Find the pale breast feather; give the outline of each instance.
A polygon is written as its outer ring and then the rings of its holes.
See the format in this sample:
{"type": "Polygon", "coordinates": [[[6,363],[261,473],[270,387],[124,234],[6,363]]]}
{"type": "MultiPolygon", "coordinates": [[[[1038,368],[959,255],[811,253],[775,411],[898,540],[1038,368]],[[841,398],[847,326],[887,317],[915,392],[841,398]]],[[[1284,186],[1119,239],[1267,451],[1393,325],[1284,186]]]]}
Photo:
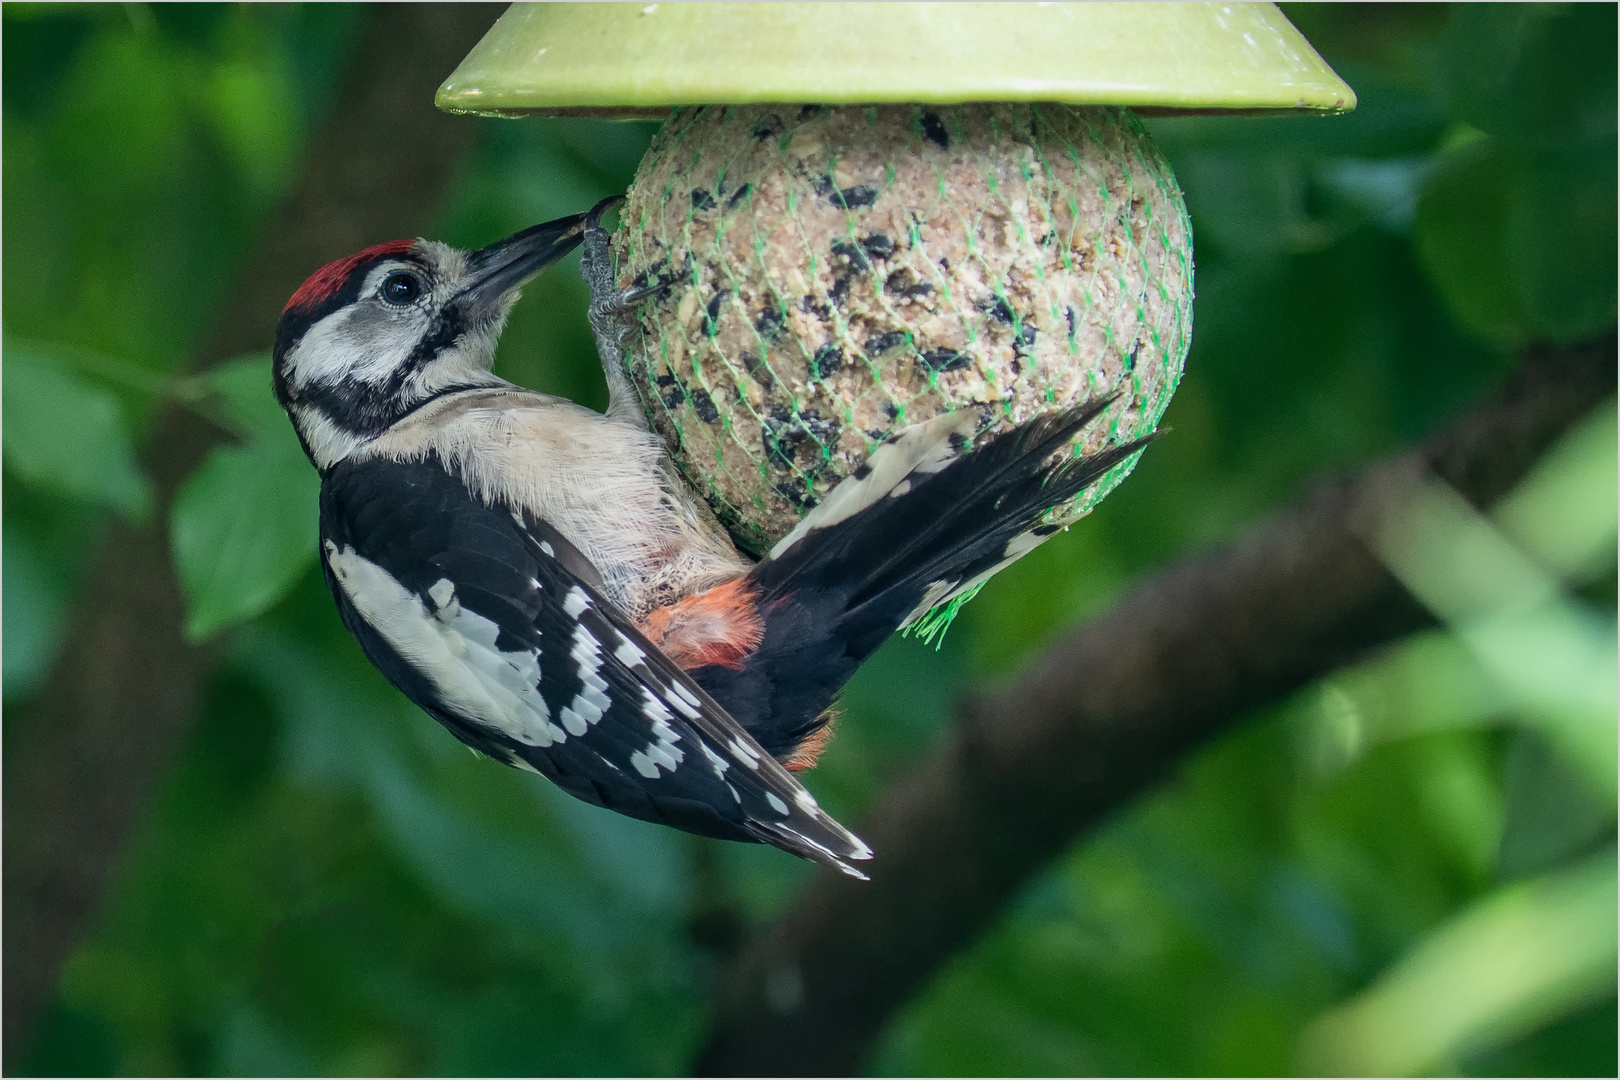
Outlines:
{"type": "Polygon", "coordinates": [[[668,600],[666,582],[718,582],[748,569],[717,525],[709,532],[690,519],[667,485],[663,445],[650,433],[563,400],[515,390],[486,390],[454,396],[419,411],[367,446],[365,456],[401,461],[434,458],[463,481],[476,499],[509,503],[556,527],[593,568],[594,584],[636,619],[668,600]]]}
{"type": "Polygon", "coordinates": [[[630,815],[722,838],[766,841],[855,874],[844,860],[869,857],[869,849],[817,807],[813,798],[720,707],[606,599],[593,566],[553,528],[524,511],[484,504],[432,456],[410,463],[375,459],[338,464],[323,481],[321,507],[322,563],[345,623],[389,680],[462,739],[490,756],[540,772],[576,796],[630,815]]]}

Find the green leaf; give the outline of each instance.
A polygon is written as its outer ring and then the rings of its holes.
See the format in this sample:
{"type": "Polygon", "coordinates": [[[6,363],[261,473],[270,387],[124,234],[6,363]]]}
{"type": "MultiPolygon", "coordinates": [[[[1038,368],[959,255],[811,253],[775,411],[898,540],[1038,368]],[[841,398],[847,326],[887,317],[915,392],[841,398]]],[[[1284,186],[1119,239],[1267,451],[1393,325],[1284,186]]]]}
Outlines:
{"type": "Polygon", "coordinates": [[[264,612],[296,584],[316,554],[319,482],[285,420],[278,431],[266,431],[245,445],[216,448],[178,492],[171,519],[173,554],[188,607],[185,632],[193,640],[202,639],[226,627],[264,612]]]}
{"type": "Polygon", "coordinates": [[[1528,318],[1530,331],[1537,337],[1555,341],[1574,341],[1612,327],[1616,318],[1616,264],[1615,241],[1617,228],[1615,143],[1611,141],[1598,149],[1539,154],[1513,163],[1507,218],[1503,226],[1504,250],[1509,272],[1513,273],[1518,300],[1528,318]]]}
{"type": "Polygon", "coordinates": [[[1444,154],[1425,187],[1418,208],[1415,237],[1419,254],[1459,323],[1476,335],[1508,346],[1534,338],[1556,341],[1576,340],[1602,330],[1615,321],[1616,264],[1613,239],[1617,228],[1613,150],[1528,153],[1512,152],[1491,138],[1473,140],[1444,154]]]}
{"type": "Polygon", "coordinates": [[[201,392],[222,405],[227,422],[249,440],[244,446],[217,448],[178,493],[172,521],[173,552],[188,602],[187,634],[194,639],[204,638],[228,626],[263,613],[297,583],[315,554],[319,482],[273,394],[269,354],[254,354],[225,363],[197,377],[201,392]]]}
{"type": "Polygon", "coordinates": [[[0,543],[0,564],[5,584],[5,599],[0,627],[4,697],[8,700],[24,699],[38,687],[56,650],[66,599],[64,589],[52,578],[43,546],[27,527],[14,518],[7,521],[0,543]]]}
{"type": "Polygon", "coordinates": [[[5,353],[3,408],[3,444],[5,464],[20,478],[52,493],[110,508],[139,519],[150,511],[151,485],[139,468],[123,406],[113,393],[55,364],[46,353],[10,346],[5,353]]]}
{"type": "Polygon", "coordinates": [[[1456,117],[1506,140],[1547,148],[1594,140],[1613,143],[1616,119],[1616,19],[1612,8],[1579,4],[1455,4],[1442,44],[1438,75],[1456,117]]]}
{"type": "Polygon", "coordinates": [[[1421,198],[1417,228],[1418,249],[1460,323],[1476,334],[1509,345],[1532,339],[1571,341],[1602,331],[1616,320],[1615,20],[1613,11],[1584,5],[1456,5],[1442,45],[1438,80],[1456,118],[1491,137],[1446,153],[1421,198]]]}
{"type": "Polygon", "coordinates": [[[1506,161],[1489,140],[1481,139],[1444,154],[1420,197],[1414,236],[1418,253],[1458,322],[1473,334],[1504,344],[1514,344],[1525,338],[1526,319],[1507,269],[1504,230],[1510,188],[1506,161]]]}
{"type": "Polygon", "coordinates": [[[204,385],[223,402],[230,419],[242,430],[256,437],[285,435],[289,429],[289,420],[274,396],[272,386],[271,359],[268,353],[245,356],[220,365],[204,373],[200,378],[204,385]]]}

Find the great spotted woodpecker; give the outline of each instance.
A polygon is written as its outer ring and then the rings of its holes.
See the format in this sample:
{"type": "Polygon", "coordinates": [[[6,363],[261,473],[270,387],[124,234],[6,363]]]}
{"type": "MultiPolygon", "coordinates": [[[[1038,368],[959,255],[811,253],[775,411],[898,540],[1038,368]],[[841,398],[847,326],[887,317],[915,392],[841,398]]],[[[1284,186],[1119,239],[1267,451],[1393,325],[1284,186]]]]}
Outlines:
{"type": "Polygon", "coordinates": [[[274,387],[321,479],[319,539],[322,568],[343,620],[370,659],[401,692],[478,752],[541,774],[584,801],[707,836],[768,843],[861,877],[850,862],[870,858],[871,849],[822,810],[792,772],[812,765],[826,737],[833,698],[862,662],[897,628],[983,580],[1053,531],[1041,518],[1140,447],[1133,441],[1081,459],[1067,453],[1074,434],[1108,405],[1108,398],[1033,422],[964,453],[979,419],[969,411],[942,416],[894,435],[756,564],[741,554],[646,426],[619,356],[634,305],[650,291],[619,292],[612,281],[600,208],[528,229],[473,253],[422,239],[379,244],[319,269],[292,296],[279,323],[274,352],[274,387]],[[496,342],[521,285],[583,241],[591,320],[611,392],[606,414],[513,385],[491,373],[496,342]]]}

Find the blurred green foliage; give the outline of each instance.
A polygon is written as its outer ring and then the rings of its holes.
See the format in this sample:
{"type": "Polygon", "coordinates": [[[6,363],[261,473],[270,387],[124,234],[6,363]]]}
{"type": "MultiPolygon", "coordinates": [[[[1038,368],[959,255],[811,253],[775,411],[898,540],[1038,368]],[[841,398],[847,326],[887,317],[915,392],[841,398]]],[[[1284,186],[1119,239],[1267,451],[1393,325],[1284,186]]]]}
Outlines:
{"type": "MultiPolygon", "coordinates": [[[[225,663],[89,937],[73,956],[28,1060],[34,1074],[680,1074],[691,1061],[712,973],[743,927],[768,919],[803,881],[807,868],[775,851],[701,841],[594,810],[525,775],[472,756],[384,684],[340,627],[314,567],[313,477],[269,400],[262,356],[189,378],[182,365],[253,236],[289,182],[352,42],[357,13],[343,5],[5,5],[4,18],[4,686],[7,705],[26,704],[49,662],[78,573],[108,514],[149,513],[149,490],[132,450],[161,394],[204,407],[243,436],[186,481],[170,522],[193,636],[229,633],[225,663]]],[[[876,1065],[887,1074],[1264,1074],[1308,1070],[1606,1075],[1616,1071],[1614,896],[1615,435],[1611,402],[1489,519],[1423,488],[1378,549],[1445,623],[1252,718],[1048,870],[986,939],[958,958],[894,1025],[876,1065]]],[[[1151,122],[1187,193],[1198,243],[1195,345],[1163,439],[1099,511],[998,578],[960,617],[940,649],[892,641],[851,684],[839,736],[810,782],[828,808],[849,821],[939,733],[955,691],[1009,671],[1063,627],[1101,609],[1131,577],[1240,529],[1323,469],[1349,469],[1419,438],[1495,385],[1521,342],[1601,333],[1615,323],[1616,12],[1605,5],[1287,7],[1361,100],[1346,118],[1188,118],[1151,122]]],[[[471,247],[624,189],[651,132],[645,124],[471,121],[481,141],[433,236],[471,247]]],[[[499,369],[513,380],[599,406],[604,401],[573,261],[532,285],[505,335],[499,369]]]]}

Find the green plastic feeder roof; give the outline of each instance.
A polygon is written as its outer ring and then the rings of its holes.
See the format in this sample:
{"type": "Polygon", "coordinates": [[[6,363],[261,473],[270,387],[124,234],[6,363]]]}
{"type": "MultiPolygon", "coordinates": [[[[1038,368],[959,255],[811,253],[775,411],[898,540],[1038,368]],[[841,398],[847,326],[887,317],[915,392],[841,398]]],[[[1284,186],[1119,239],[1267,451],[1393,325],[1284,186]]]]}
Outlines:
{"type": "Polygon", "coordinates": [[[436,104],[447,111],[492,115],[579,114],[626,118],[664,115],[674,105],[780,102],[842,104],[1032,101],[1124,105],[1151,111],[1258,110],[1288,109],[1342,112],[1355,108],[1355,95],[1272,3],[683,3],[514,3],[438,90],[436,104]]]}

